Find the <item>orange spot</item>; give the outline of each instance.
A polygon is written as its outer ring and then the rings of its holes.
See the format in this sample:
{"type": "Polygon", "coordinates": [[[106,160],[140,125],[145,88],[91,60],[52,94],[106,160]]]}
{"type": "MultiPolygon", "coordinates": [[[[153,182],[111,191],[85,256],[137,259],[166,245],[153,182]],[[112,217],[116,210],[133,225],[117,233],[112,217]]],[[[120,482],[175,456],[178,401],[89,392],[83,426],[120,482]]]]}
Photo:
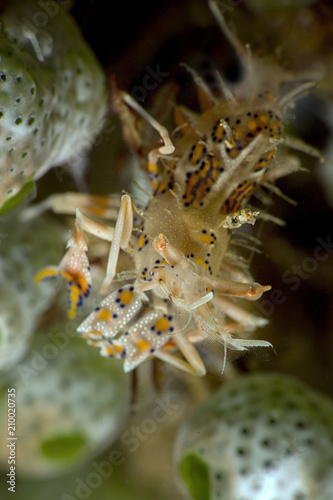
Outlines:
{"type": "Polygon", "coordinates": [[[137,347],[139,351],[144,351],[150,348],[150,344],[147,340],[143,339],[142,339],[137,342],[137,347]]]}
{"type": "Polygon", "coordinates": [[[111,312],[107,309],[101,309],[98,313],[98,319],[102,320],[103,321],[108,321],[111,317],[111,312]]]}
{"type": "Polygon", "coordinates": [[[203,258],[199,257],[198,256],[195,260],[196,264],[201,266],[201,265],[205,267],[207,267],[207,266],[203,258]]]}
{"type": "Polygon", "coordinates": [[[233,136],[233,138],[237,140],[237,139],[241,139],[243,135],[243,129],[242,125],[237,125],[235,128],[233,136]]]}
{"type": "Polygon", "coordinates": [[[125,290],[119,294],[119,297],[122,304],[126,305],[130,304],[133,299],[134,293],[129,290],[125,290]]]}
{"type": "Polygon", "coordinates": [[[201,234],[200,236],[200,240],[204,243],[210,245],[214,244],[214,240],[207,234],[201,234]]]}
{"type": "Polygon", "coordinates": [[[122,346],[115,344],[113,346],[115,351],[119,354],[122,354],[124,349],[123,348],[122,346]]]}
{"type": "Polygon", "coordinates": [[[143,233],[141,233],[138,239],[137,243],[137,247],[140,248],[143,246],[145,239],[145,234],[143,233]]]}
{"type": "Polygon", "coordinates": [[[253,130],[257,128],[257,121],[253,119],[248,121],[247,126],[249,130],[253,130]]]}
{"type": "MultiPolygon", "coordinates": [[[[88,340],[88,344],[93,347],[97,348],[101,347],[100,346],[99,342],[92,340],[88,340]]],[[[84,335],[83,338],[85,338],[84,335]]]]}
{"type": "Polygon", "coordinates": [[[111,356],[114,356],[116,354],[114,349],[112,349],[114,348],[110,346],[106,346],[104,347],[107,354],[111,356]]]}
{"type": "Polygon", "coordinates": [[[148,170],[153,173],[157,174],[158,173],[158,169],[157,165],[151,162],[149,162],[148,165],[148,170]]]}
{"type": "Polygon", "coordinates": [[[220,121],[215,132],[215,136],[217,140],[219,140],[223,139],[223,138],[225,131],[222,123],[220,121]]]}
{"type": "Polygon", "coordinates": [[[237,157],[239,153],[236,149],[232,149],[229,154],[229,155],[231,158],[235,158],[237,157]]]}
{"type": "Polygon", "coordinates": [[[95,330],[93,330],[87,333],[82,334],[81,336],[84,338],[91,338],[91,336],[97,336],[95,335],[103,336],[103,333],[101,331],[95,330]]]}
{"type": "Polygon", "coordinates": [[[177,346],[176,345],[176,344],[174,340],[170,339],[170,340],[164,344],[163,348],[166,349],[172,349],[177,346]]]}
{"type": "Polygon", "coordinates": [[[206,145],[199,143],[197,143],[195,147],[192,155],[190,161],[193,165],[197,164],[201,159],[203,156],[206,145]]]}
{"type": "Polygon", "coordinates": [[[169,329],[170,325],[170,323],[168,319],[164,317],[162,317],[158,319],[155,324],[155,327],[157,331],[166,331],[169,329]]]}
{"type": "Polygon", "coordinates": [[[269,115],[267,114],[261,114],[259,117],[260,121],[265,124],[267,124],[269,120],[269,115]]]}

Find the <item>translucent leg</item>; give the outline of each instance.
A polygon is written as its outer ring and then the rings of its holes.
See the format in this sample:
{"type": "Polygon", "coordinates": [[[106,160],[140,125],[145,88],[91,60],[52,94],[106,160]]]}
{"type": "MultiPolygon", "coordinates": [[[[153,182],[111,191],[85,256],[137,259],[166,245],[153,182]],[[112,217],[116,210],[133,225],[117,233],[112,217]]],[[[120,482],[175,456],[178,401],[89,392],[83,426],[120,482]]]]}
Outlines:
{"type": "Polygon", "coordinates": [[[77,207],[87,213],[87,214],[96,215],[109,220],[115,220],[117,217],[120,202],[120,198],[118,195],[102,196],[94,196],[84,193],[69,192],[52,195],[42,202],[31,206],[24,210],[21,215],[21,220],[26,221],[35,218],[45,211],[50,210],[58,214],[62,214],[75,215],[77,207]]]}
{"type": "Polygon", "coordinates": [[[120,93],[124,102],[133,109],[149,123],[160,135],[165,145],[161,147],[157,150],[161,155],[165,155],[172,154],[175,149],[173,145],[168,132],[167,129],[158,122],[143,108],[128,94],[125,92],[120,93]]]}
{"type": "Polygon", "coordinates": [[[272,286],[264,286],[257,283],[247,283],[237,282],[229,280],[217,279],[212,279],[211,282],[215,293],[219,295],[227,295],[234,296],[251,300],[256,300],[260,298],[263,293],[270,290],[272,286]]]}
{"type": "Polygon", "coordinates": [[[133,227],[133,212],[131,199],[129,195],[124,195],[121,200],[121,203],[116,223],[114,230],[113,237],[108,260],[106,275],[101,288],[101,293],[106,294],[111,283],[116,273],[116,268],[120,249],[127,251],[133,227]]]}
{"type": "Polygon", "coordinates": [[[186,372],[200,377],[206,375],[206,369],[204,364],[198,352],[195,347],[187,338],[184,334],[180,333],[176,334],[172,337],[175,341],[179,349],[183,355],[185,359],[182,359],[170,353],[163,349],[157,350],[154,354],[155,357],[164,361],[181,370],[186,372]]]}
{"type": "MultiPolygon", "coordinates": [[[[215,295],[212,301],[213,304],[220,308],[232,319],[236,321],[238,325],[246,328],[252,330],[256,329],[258,327],[262,327],[268,324],[268,320],[264,318],[255,315],[244,309],[235,303],[228,299],[219,295],[215,295]]],[[[228,326],[222,325],[226,328],[228,326]]]]}

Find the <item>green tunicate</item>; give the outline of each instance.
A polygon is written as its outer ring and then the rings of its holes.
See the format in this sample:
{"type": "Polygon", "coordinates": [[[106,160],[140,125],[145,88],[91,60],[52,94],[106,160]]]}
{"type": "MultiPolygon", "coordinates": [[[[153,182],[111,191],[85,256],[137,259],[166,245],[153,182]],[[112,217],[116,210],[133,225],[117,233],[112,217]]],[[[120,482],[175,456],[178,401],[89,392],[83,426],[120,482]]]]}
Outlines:
{"type": "Polygon", "coordinates": [[[59,460],[70,459],[74,457],[80,452],[86,443],[86,439],[81,435],[64,435],[41,442],[41,449],[43,453],[47,458],[55,460],[59,460]]]}
{"type": "Polygon", "coordinates": [[[7,212],[14,210],[14,209],[20,205],[27,196],[28,194],[32,194],[34,192],[35,188],[35,182],[32,180],[28,180],[30,181],[26,182],[19,192],[14,196],[10,198],[6,201],[3,204],[0,208],[0,216],[1,216],[7,212]]]}
{"type": "Polygon", "coordinates": [[[1,59],[0,82],[0,208],[4,214],[17,206],[24,198],[27,188],[33,186],[31,179],[38,180],[52,167],[59,165],[70,165],[77,170],[90,149],[94,146],[97,135],[103,126],[107,107],[107,93],[105,73],[72,17],[67,10],[55,2],[46,2],[45,6],[52,3],[53,14],[47,17],[39,0],[10,2],[0,15],[0,47],[1,59]],[[35,21],[41,14],[48,19],[42,29],[34,31],[32,36],[30,26],[35,26],[35,21]]]}
{"type": "Polygon", "coordinates": [[[207,465],[201,458],[194,454],[188,454],[183,460],[180,466],[180,472],[181,476],[188,488],[191,495],[194,500],[209,500],[210,496],[209,489],[210,491],[209,472],[207,465]]]}
{"type": "Polygon", "coordinates": [[[268,500],[305,498],[309,500],[328,500],[332,498],[333,484],[332,468],[333,460],[333,403],[331,399],[308,386],[296,378],[278,373],[247,374],[226,382],[195,410],[188,420],[181,426],[175,443],[177,471],[182,486],[193,500],[255,500],[259,498],[268,500]]]}

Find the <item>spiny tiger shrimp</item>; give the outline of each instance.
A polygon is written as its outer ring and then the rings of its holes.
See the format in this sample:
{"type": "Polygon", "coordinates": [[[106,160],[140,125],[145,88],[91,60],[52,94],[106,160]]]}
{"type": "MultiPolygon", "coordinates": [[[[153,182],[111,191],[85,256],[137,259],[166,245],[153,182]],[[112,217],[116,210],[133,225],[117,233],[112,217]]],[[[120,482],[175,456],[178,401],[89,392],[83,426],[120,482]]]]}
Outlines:
{"type": "Polygon", "coordinates": [[[266,319],[253,314],[241,305],[240,300],[255,300],[272,287],[254,282],[246,269],[227,256],[233,231],[245,224],[253,225],[257,218],[266,216],[250,208],[249,199],[261,186],[275,191],[274,180],[299,169],[299,163],[295,157],[279,150],[282,143],[318,156],[318,152],[297,140],[288,139],[283,130],[283,119],[287,109],[294,105],[295,99],[309,90],[315,83],[310,82],[295,84],[295,78],[268,61],[256,58],[238,40],[228,28],[216,5],[210,1],[211,9],[224,33],[236,49],[245,69],[245,78],[232,92],[222,77],[218,76],[220,96],[213,94],[203,80],[191,69],[202,107],[201,112],[196,113],[182,106],[174,108],[174,130],[172,134],[128,94],[114,89],[114,107],[122,121],[127,142],[135,149],[141,135],[135,123],[138,116],[159,133],[161,141],[148,153],[146,171],[149,178],[151,192],[147,203],[142,208],[127,194],[122,195],[119,210],[115,208],[114,199],[76,193],[52,196],[39,207],[32,207],[32,212],[52,207],[55,212],[76,213],[75,229],[68,243],[68,251],[59,265],[42,270],[36,278],[37,282],[61,275],[68,283],[69,297],[69,317],[73,318],[89,293],[92,285],[85,232],[111,243],[104,280],[101,289],[102,301],[78,327],[78,333],[105,356],[123,359],[125,372],[131,371],[148,358],[155,357],[194,375],[203,376],[212,363],[223,373],[228,352],[239,355],[254,347],[273,349],[268,341],[248,339],[244,335],[267,323],[266,319]],[[130,258],[129,269],[118,274],[117,267],[120,252],[126,252],[130,258]],[[280,94],[280,83],[288,81],[292,83],[290,91],[280,94]],[[105,219],[115,219],[114,226],[92,219],[96,214],[105,219]],[[109,292],[116,281],[122,281],[122,286],[109,292]]]}

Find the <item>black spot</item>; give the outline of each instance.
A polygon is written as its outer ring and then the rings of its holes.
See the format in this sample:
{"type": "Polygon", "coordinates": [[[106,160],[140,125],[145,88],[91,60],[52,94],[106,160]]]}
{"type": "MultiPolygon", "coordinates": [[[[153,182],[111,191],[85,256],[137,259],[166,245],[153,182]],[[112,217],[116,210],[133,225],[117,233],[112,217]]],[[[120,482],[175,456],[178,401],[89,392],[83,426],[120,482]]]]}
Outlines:
{"type": "Polygon", "coordinates": [[[267,423],[269,424],[267,425],[274,426],[278,423],[278,422],[277,418],[274,416],[270,416],[268,419],[267,423]]]}
{"type": "Polygon", "coordinates": [[[300,430],[306,429],[308,427],[308,423],[306,421],[302,420],[298,420],[295,424],[296,428],[300,430]]]}
{"type": "Polygon", "coordinates": [[[265,448],[271,448],[273,443],[271,442],[273,441],[268,438],[266,438],[261,441],[261,446],[265,448]]]}
{"type": "Polygon", "coordinates": [[[263,464],[263,467],[268,470],[272,470],[274,467],[274,461],[272,460],[265,460],[263,464]]]}
{"type": "Polygon", "coordinates": [[[225,475],[223,471],[218,471],[217,473],[216,471],[215,478],[218,481],[223,481],[225,479],[225,475]]]}
{"type": "Polygon", "coordinates": [[[289,410],[296,410],[298,408],[296,403],[295,402],[290,400],[291,401],[287,401],[286,406],[289,410]]]}
{"type": "Polygon", "coordinates": [[[246,436],[251,436],[251,435],[253,432],[251,428],[247,426],[243,426],[240,431],[242,435],[248,437],[246,436]]]}

